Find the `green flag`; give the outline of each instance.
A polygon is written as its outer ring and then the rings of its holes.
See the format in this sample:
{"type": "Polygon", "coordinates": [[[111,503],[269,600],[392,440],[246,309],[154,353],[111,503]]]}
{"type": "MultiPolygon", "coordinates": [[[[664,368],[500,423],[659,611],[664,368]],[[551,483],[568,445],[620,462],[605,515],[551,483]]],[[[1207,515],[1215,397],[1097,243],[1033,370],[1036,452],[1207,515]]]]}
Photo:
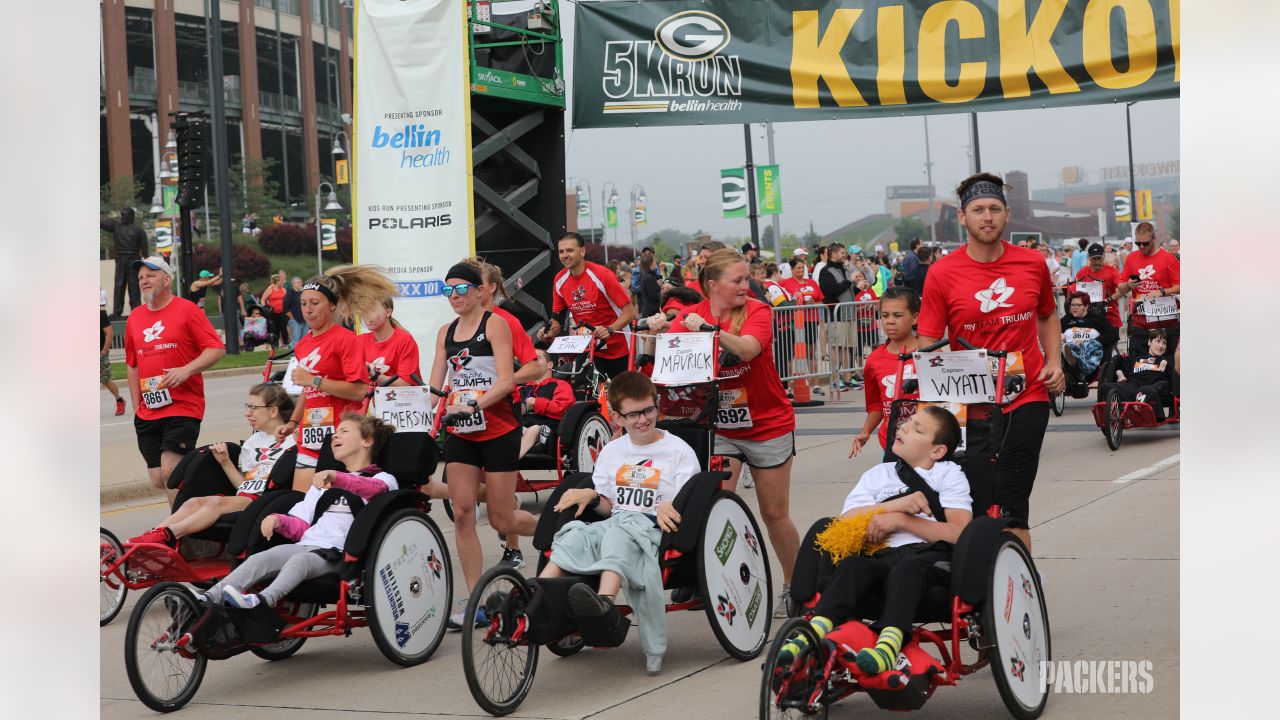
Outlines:
{"type": "Polygon", "coordinates": [[[589,216],[590,212],[590,199],[587,194],[581,191],[577,191],[577,213],[580,218],[589,216]]]}
{"type": "Polygon", "coordinates": [[[782,210],[779,180],[779,165],[756,166],[756,178],[757,206],[759,215],[772,215],[781,214],[782,210]]]}
{"type": "Polygon", "coordinates": [[[747,193],[744,167],[721,169],[721,191],[723,218],[747,217],[747,193]]]}
{"type": "Polygon", "coordinates": [[[608,228],[616,228],[618,225],[618,215],[616,206],[611,205],[606,208],[606,223],[608,228]]]}

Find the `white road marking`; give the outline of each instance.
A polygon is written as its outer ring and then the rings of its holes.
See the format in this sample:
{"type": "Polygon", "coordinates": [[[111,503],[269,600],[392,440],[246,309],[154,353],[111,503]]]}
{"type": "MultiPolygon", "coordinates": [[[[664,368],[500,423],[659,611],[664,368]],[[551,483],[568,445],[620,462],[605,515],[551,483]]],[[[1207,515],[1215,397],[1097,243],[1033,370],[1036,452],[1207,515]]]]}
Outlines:
{"type": "Polygon", "coordinates": [[[1113,483],[1122,484],[1146,478],[1156,474],[1180,462],[1180,454],[1175,454],[1143,468],[1137,470],[1115,479],[1113,483]]]}

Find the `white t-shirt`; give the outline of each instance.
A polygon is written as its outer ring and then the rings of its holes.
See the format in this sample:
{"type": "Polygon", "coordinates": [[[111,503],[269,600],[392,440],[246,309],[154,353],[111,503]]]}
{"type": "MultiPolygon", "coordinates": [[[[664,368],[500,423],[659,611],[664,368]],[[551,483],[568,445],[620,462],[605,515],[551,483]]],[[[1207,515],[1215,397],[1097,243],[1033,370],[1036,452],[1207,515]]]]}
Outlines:
{"type": "Polygon", "coordinates": [[[634,511],[656,518],[656,506],[665,501],[673,501],[684,483],[701,470],[700,465],[694,452],[685,442],[668,432],[660,431],[662,436],[654,442],[644,445],[636,445],[627,434],[610,442],[602,449],[596,460],[593,479],[596,492],[613,502],[613,512],[634,511]]]}
{"type": "MultiPolygon", "coordinates": [[[[354,517],[345,499],[340,497],[338,502],[333,503],[319,519],[306,530],[299,540],[297,544],[325,548],[343,549],[345,539],[354,521],[354,517]]],[[[288,513],[310,524],[318,501],[325,491],[312,486],[301,500],[288,513]]],[[[389,490],[398,490],[398,483],[393,476],[385,472],[379,472],[370,478],[384,482],[389,490]]]]}
{"type": "Polygon", "coordinates": [[[295,446],[295,439],[293,434],[288,435],[283,441],[277,444],[274,436],[262,431],[257,431],[242,443],[238,463],[239,468],[244,477],[244,482],[240,485],[237,495],[252,494],[259,495],[265,492],[270,473],[275,463],[283,453],[295,446]]]}
{"type": "MultiPolygon", "coordinates": [[[[883,463],[873,467],[863,474],[856,486],[847,496],[841,514],[855,508],[871,506],[888,500],[901,494],[907,487],[897,476],[896,463],[883,463]]],[[[972,512],[972,500],[968,481],[961,468],[956,463],[944,461],[936,463],[931,469],[915,468],[916,472],[938,493],[943,508],[972,512]]],[[[888,546],[893,547],[927,541],[914,534],[901,530],[891,533],[886,542],[888,546]]],[[[937,521],[923,513],[918,513],[917,517],[937,521]]]]}
{"type": "Polygon", "coordinates": [[[819,261],[814,266],[811,275],[806,275],[806,277],[811,278],[818,283],[822,269],[828,264],[826,261],[819,261]]]}

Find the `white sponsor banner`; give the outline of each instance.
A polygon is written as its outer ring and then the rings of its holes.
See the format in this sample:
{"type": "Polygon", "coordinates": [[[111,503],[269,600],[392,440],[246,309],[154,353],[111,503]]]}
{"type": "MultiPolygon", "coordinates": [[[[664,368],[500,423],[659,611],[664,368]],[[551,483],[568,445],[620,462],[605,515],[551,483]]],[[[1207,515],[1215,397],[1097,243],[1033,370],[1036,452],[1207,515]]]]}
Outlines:
{"type": "Polygon", "coordinates": [[[995,383],[992,377],[985,350],[964,350],[951,352],[931,353],[913,353],[919,382],[919,396],[921,400],[945,403],[978,403],[995,401],[995,383]]]}
{"type": "Polygon", "coordinates": [[[393,386],[382,388],[376,388],[373,400],[373,415],[396,428],[397,432],[428,432],[432,429],[434,398],[427,387],[417,386],[393,386]]]}
{"type": "Polygon", "coordinates": [[[652,379],[658,385],[684,385],[709,382],[714,371],[714,364],[712,360],[714,341],[711,333],[667,333],[657,335],[655,343],[655,358],[652,379]]]}
{"type": "Polygon", "coordinates": [[[358,263],[385,267],[397,283],[396,318],[410,329],[418,343],[423,369],[432,367],[437,329],[455,317],[441,291],[447,269],[474,250],[469,90],[466,48],[466,5],[456,0],[358,0],[355,29],[355,98],[353,212],[355,258],[358,263]]]}

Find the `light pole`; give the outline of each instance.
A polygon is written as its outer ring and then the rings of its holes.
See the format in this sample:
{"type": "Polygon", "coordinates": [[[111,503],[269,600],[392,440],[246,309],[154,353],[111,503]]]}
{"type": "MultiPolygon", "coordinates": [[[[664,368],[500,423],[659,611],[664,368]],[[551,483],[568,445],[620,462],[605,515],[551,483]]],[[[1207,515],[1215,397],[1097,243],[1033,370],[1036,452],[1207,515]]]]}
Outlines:
{"type": "MultiPolygon", "coordinates": [[[[604,248],[604,262],[608,264],[608,243],[607,239],[608,209],[612,205],[615,209],[615,222],[616,224],[616,204],[618,200],[617,185],[611,181],[606,181],[602,187],[602,207],[604,208],[605,218],[601,228],[601,242],[604,248]]],[[[615,224],[615,240],[617,233],[615,224]]]]}
{"type": "Polygon", "coordinates": [[[636,215],[637,203],[643,204],[647,203],[647,197],[643,188],[640,184],[636,183],[631,187],[630,194],[630,216],[631,244],[633,252],[633,260],[637,254],[637,232],[636,215]]]}
{"type": "Polygon", "coordinates": [[[591,188],[588,180],[584,179],[579,179],[575,185],[575,191],[578,196],[585,196],[587,200],[588,210],[588,226],[594,230],[594,212],[591,200],[591,188]]]}
{"type": "Polygon", "coordinates": [[[928,209],[930,237],[930,244],[935,247],[937,243],[936,232],[936,218],[933,214],[933,201],[934,191],[932,181],[932,166],[928,125],[928,116],[924,114],[925,149],[926,151],[926,168],[927,180],[930,195],[928,209]]]}
{"type": "MultiPolygon", "coordinates": [[[[1133,157],[1132,134],[1130,112],[1130,107],[1137,102],[1126,102],[1125,108],[1126,112],[1126,124],[1128,153],[1129,175],[1130,226],[1132,230],[1137,221],[1137,203],[1135,174],[1133,157]]],[[[1136,235],[1131,230],[1130,236],[1136,235]]]]}
{"type": "Polygon", "coordinates": [[[322,260],[321,196],[325,187],[330,188],[323,210],[328,211],[339,211],[343,209],[337,199],[334,186],[326,181],[322,181],[317,188],[315,197],[317,258],[317,275],[323,275],[322,260]]]}
{"type": "Polygon", "coordinates": [[[344,144],[340,142],[340,138],[346,139],[349,145],[349,138],[344,130],[339,130],[335,133],[333,147],[331,152],[334,162],[334,173],[335,181],[338,177],[337,163],[346,160],[346,153],[344,144]]]}

